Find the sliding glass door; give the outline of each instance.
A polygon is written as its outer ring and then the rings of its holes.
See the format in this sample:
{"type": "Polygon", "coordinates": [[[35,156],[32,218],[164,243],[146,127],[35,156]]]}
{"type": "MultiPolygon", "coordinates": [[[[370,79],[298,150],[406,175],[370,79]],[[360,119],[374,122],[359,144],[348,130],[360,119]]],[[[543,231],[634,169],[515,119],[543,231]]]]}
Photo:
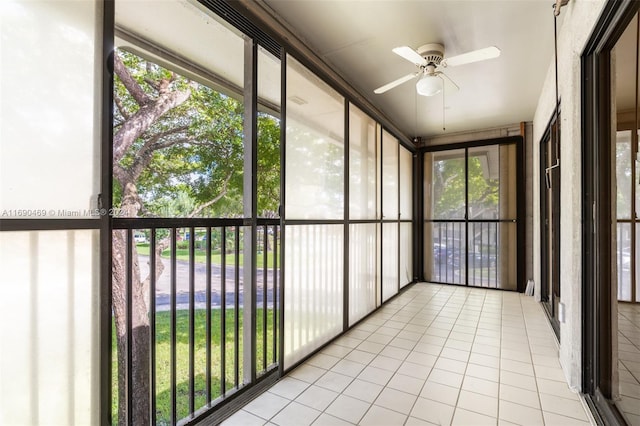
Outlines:
{"type": "Polygon", "coordinates": [[[424,166],[425,180],[425,258],[425,278],[430,281],[457,284],[466,284],[466,276],[466,182],[465,149],[457,149],[425,154],[424,166]]]}
{"type": "Polygon", "coordinates": [[[638,131],[634,134],[633,130],[618,130],[616,134],[616,181],[617,189],[616,193],[617,231],[616,252],[617,278],[617,293],[618,301],[631,302],[640,302],[640,274],[638,270],[638,260],[640,256],[640,239],[638,238],[640,202],[638,195],[640,184],[638,177],[639,164],[637,159],[639,146],[638,139],[638,131]]]}
{"type": "Polygon", "coordinates": [[[424,271],[426,280],[434,282],[514,290],[518,288],[518,257],[520,253],[518,233],[518,195],[517,186],[519,181],[518,148],[517,140],[502,143],[498,142],[487,145],[471,144],[453,149],[442,149],[424,153],[424,174],[425,256],[424,271]]]}

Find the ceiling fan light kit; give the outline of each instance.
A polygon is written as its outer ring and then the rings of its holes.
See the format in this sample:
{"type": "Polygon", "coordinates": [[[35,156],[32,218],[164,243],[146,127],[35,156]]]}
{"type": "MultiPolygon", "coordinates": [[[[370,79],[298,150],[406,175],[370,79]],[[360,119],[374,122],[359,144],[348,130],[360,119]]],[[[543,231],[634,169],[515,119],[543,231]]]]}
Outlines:
{"type": "Polygon", "coordinates": [[[416,82],[416,89],[418,94],[424,96],[433,96],[441,92],[443,87],[443,80],[439,76],[433,75],[425,74],[416,82]]]}

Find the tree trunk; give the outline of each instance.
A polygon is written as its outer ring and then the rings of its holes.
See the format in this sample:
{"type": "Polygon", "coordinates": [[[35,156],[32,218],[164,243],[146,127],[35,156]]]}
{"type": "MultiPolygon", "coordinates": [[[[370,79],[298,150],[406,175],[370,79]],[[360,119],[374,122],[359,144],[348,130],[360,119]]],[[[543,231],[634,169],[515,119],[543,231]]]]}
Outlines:
{"type": "MultiPolygon", "coordinates": [[[[112,239],[113,251],[112,284],[113,311],[116,331],[118,362],[118,425],[127,425],[128,409],[132,410],[131,416],[134,425],[146,425],[150,423],[149,354],[150,343],[148,311],[143,287],[141,283],[137,251],[134,241],[128,251],[127,243],[127,232],[123,230],[114,230],[112,239]],[[127,408],[127,360],[128,348],[131,354],[131,363],[129,367],[131,378],[132,406],[127,408]],[[131,348],[127,347],[127,335],[128,330],[127,317],[129,306],[131,310],[131,348]],[[131,282],[127,283],[127,252],[132,256],[131,282]],[[131,288],[131,300],[127,301],[127,294],[128,284],[131,288]]],[[[130,183],[125,186],[121,208],[124,216],[135,217],[140,209],[135,185],[130,183]]]]}
{"type": "Polygon", "coordinates": [[[133,269],[131,276],[131,307],[132,315],[131,328],[131,362],[130,371],[132,383],[132,407],[127,407],[127,371],[127,311],[129,307],[127,300],[127,238],[125,230],[115,230],[113,234],[113,267],[112,271],[113,287],[112,293],[113,301],[113,309],[117,341],[118,367],[118,382],[123,385],[118,387],[118,425],[127,425],[128,409],[132,410],[133,425],[148,425],[150,420],[149,356],[150,342],[148,311],[144,289],[140,281],[140,274],[136,246],[132,243],[131,252],[133,269]]]}
{"type": "MultiPolygon", "coordinates": [[[[118,425],[127,425],[130,417],[133,425],[148,425],[150,421],[150,362],[149,358],[151,343],[148,303],[149,278],[141,280],[137,250],[134,242],[127,248],[127,230],[114,230],[112,237],[113,260],[112,275],[112,306],[116,332],[118,367],[118,425]],[[131,282],[127,283],[127,252],[132,256],[131,282]],[[128,323],[127,318],[131,309],[131,347],[128,347],[128,323]],[[127,408],[127,391],[132,392],[131,397],[132,405],[127,408]],[[127,365],[127,353],[131,353],[131,364],[127,365]],[[127,291],[129,287],[132,299],[127,300],[127,291]],[[131,385],[127,383],[129,370],[131,385]]],[[[171,88],[172,79],[163,79],[152,84],[158,93],[157,97],[151,98],[145,93],[116,54],[114,58],[114,70],[129,92],[140,106],[136,112],[128,117],[113,137],[113,160],[114,178],[122,185],[123,193],[120,209],[122,217],[137,217],[142,207],[135,183],[143,169],[151,159],[150,146],[146,146],[146,151],[133,153],[137,161],[134,166],[126,169],[120,165],[120,161],[130,149],[135,141],[143,136],[148,129],[164,114],[186,101],[190,95],[190,90],[176,91],[171,88]]],[[[169,240],[165,239],[156,245],[156,270],[149,273],[158,277],[164,269],[160,254],[168,245],[169,240]]],[[[173,142],[165,147],[178,143],[173,142]]]]}
{"type": "MultiPolygon", "coordinates": [[[[150,327],[148,311],[148,292],[150,276],[141,281],[138,255],[135,242],[131,243],[130,250],[127,250],[127,230],[114,230],[112,240],[113,255],[112,278],[112,303],[116,334],[118,365],[118,425],[127,425],[128,408],[132,410],[131,416],[133,425],[148,425],[150,421],[150,361],[149,357],[151,344],[150,327]],[[131,328],[131,364],[130,368],[131,378],[132,406],[127,408],[127,325],[127,314],[129,307],[127,300],[127,251],[132,256],[131,287],[131,309],[132,313],[131,328]]],[[[135,184],[126,184],[121,209],[126,217],[136,217],[140,209],[135,184]]],[[[159,255],[168,245],[168,240],[163,240],[156,245],[156,271],[149,271],[158,277],[165,268],[159,255]]]]}

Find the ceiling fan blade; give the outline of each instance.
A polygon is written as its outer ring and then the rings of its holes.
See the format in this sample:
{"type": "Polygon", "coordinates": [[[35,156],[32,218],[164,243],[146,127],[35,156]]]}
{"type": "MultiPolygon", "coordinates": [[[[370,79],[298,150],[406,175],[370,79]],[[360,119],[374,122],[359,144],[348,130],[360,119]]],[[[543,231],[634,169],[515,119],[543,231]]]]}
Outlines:
{"type": "Polygon", "coordinates": [[[412,63],[419,66],[422,65],[426,65],[426,60],[417,52],[413,49],[407,46],[395,47],[392,51],[403,58],[412,63]]]}
{"type": "Polygon", "coordinates": [[[376,94],[381,94],[391,89],[412,79],[417,76],[419,72],[415,72],[410,74],[409,74],[399,78],[393,81],[374,90],[375,95],[376,94]]]}
{"type": "Polygon", "coordinates": [[[445,66],[457,66],[466,64],[485,60],[495,58],[500,56],[501,50],[494,46],[469,52],[459,55],[448,58],[443,59],[441,65],[445,66]]]}
{"type": "Polygon", "coordinates": [[[446,91],[457,91],[460,89],[457,85],[452,79],[442,72],[437,73],[443,80],[446,86],[446,91]]]}

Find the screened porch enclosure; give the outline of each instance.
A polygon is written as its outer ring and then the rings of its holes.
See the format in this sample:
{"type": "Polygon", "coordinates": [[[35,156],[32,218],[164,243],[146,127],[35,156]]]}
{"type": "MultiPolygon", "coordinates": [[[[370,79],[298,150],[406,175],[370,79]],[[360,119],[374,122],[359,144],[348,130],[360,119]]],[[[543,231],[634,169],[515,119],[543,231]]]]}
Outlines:
{"type": "MultiPolygon", "coordinates": [[[[233,10],[226,1],[156,1],[150,14],[148,2],[123,0],[84,2],[81,9],[27,2],[21,10],[35,28],[49,23],[51,9],[71,28],[82,28],[38,46],[38,52],[53,51],[65,44],[68,64],[50,69],[52,79],[67,83],[70,76],[82,75],[73,91],[61,83],[58,91],[69,96],[43,100],[76,114],[83,126],[58,128],[55,154],[41,135],[50,133],[15,115],[16,124],[33,132],[34,145],[3,151],[3,162],[14,172],[22,157],[39,158],[37,165],[56,177],[50,185],[74,190],[54,198],[40,182],[24,180],[20,192],[41,194],[46,212],[83,212],[77,217],[13,218],[7,233],[2,230],[3,269],[23,268],[9,277],[30,285],[10,292],[20,304],[3,301],[4,310],[19,319],[26,341],[18,341],[6,324],[2,331],[16,351],[1,362],[3,374],[19,364],[36,377],[27,384],[24,376],[15,379],[29,391],[29,398],[1,394],[16,405],[4,418],[39,422],[46,418],[59,423],[163,424],[182,425],[221,420],[237,404],[284,375],[398,295],[411,284],[425,279],[445,283],[515,289],[517,251],[505,248],[517,244],[514,195],[516,144],[508,142],[462,148],[449,156],[439,152],[424,153],[375,110],[348,96],[297,55],[233,10]],[[459,168],[455,185],[440,180],[440,192],[454,190],[449,196],[423,190],[420,171],[435,180],[435,169],[448,162],[459,168]],[[54,345],[53,336],[62,328],[72,336],[50,352],[32,342],[54,345]],[[450,207],[434,207],[437,199],[454,199],[450,207]],[[74,382],[73,368],[89,372],[74,382]],[[60,167],[71,158],[77,166],[71,170],[60,167]],[[58,253],[68,259],[63,265],[55,262],[58,253]],[[61,366],[53,369],[45,356],[61,366]],[[63,393],[52,382],[64,383],[63,393]]],[[[34,44],[14,22],[9,33],[8,52],[16,57],[34,44]]],[[[2,209],[17,209],[22,199],[2,198],[2,209]]],[[[11,79],[40,68],[30,64],[11,75],[11,79]]],[[[22,105],[21,92],[6,91],[16,105],[22,105]]]]}
{"type": "Polygon", "coordinates": [[[364,109],[352,103],[287,51],[278,48],[254,27],[248,33],[219,16],[223,3],[200,5],[171,2],[160,2],[155,19],[144,18],[144,3],[122,1],[115,4],[114,150],[112,203],[119,216],[112,219],[113,267],[112,272],[111,421],[120,424],[187,424],[201,420],[231,403],[261,383],[270,383],[348,329],[416,279],[413,261],[414,149],[364,109]],[[128,134],[141,108],[164,108],[163,98],[172,104],[156,114],[143,132],[128,134]],[[174,38],[162,31],[162,21],[190,29],[188,38],[174,38]],[[206,42],[208,49],[194,49],[194,41],[206,42]]]}
{"type": "Polygon", "coordinates": [[[372,311],[413,280],[411,226],[413,202],[412,193],[413,155],[400,141],[362,110],[348,101],[294,58],[288,54],[286,58],[285,170],[284,223],[284,368],[289,369],[372,311]]]}

